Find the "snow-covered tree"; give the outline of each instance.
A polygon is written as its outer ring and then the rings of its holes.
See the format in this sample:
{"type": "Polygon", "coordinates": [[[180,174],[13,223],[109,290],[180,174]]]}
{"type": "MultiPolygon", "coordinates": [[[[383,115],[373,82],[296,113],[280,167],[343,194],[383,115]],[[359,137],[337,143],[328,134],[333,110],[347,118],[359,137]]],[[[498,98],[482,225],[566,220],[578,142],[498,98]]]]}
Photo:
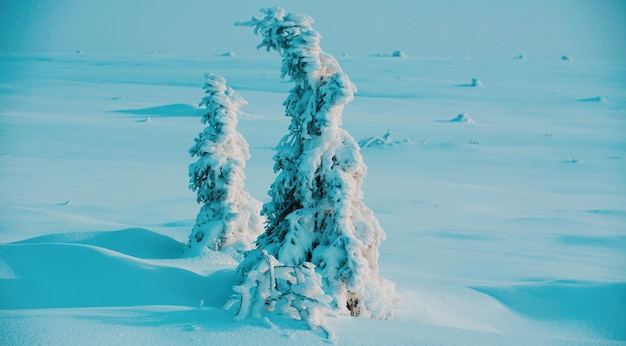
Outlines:
{"type": "Polygon", "coordinates": [[[249,155],[248,144],[236,128],[238,122],[237,111],[247,102],[227,86],[224,78],[207,73],[204,86],[206,95],[198,106],[206,107],[206,112],[201,118],[206,127],[195,140],[195,144],[189,151],[192,157],[198,157],[197,161],[189,166],[190,189],[197,192],[197,202],[202,205],[188,242],[187,253],[197,254],[204,246],[215,251],[230,248],[241,253],[251,249],[254,241],[263,228],[260,215],[261,203],[250,196],[244,189],[244,168],[249,155]]]}
{"type": "MultiPolygon", "coordinates": [[[[345,105],[352,100],[356,89],[333,57],[320,49],[320,34],[311,27],[313,20],[306,15],[288,14],[281,8],[261,9],[266,16],[237,24],[254,27],[254,32],[263,38],[258,47],[277,51],[282,57],[282,77],[288,76],[295,84],[284,104],[286,116],[291,118],[289,133],[280,140],[274,160],[274,171],[278,174],[269,192],[271,200],[263,206],[262,214],[266,217],[265,231],[257,240],[258,248],[247,255],[259,261],[247,259],[238,268],[246,278],[244,284],[237,288],[245,303],[240,310],[240,315],[280,302],[281,297],[294,302],[294,285],[301,282],[299,272],[308,272],[313,267],[316,275],[320,275],[319,286],[310,284],[304,300],[319,303],[310,305],[308,313],[299,315],[311,323],[307,316],[314,308],[328,305],[334,310],[350,315],[386,319],[392,317],[392,305],[395,298],[394,285],[378,276],[378,247],[385,234],[373,213],[362,201],[361,182],[367,171],[357,143],[341,126],[341,116],[345,105]],[[290,268],[291,278],[283,285],[271,268],[290,268]],[[315,287],[321,287],[329,302],[317,298],[315,287]],[[276,289],[281,294],[271,294],[276,289]]],[[[308,275],[309,280],[314,282],[315,275],[308,275]]]]}

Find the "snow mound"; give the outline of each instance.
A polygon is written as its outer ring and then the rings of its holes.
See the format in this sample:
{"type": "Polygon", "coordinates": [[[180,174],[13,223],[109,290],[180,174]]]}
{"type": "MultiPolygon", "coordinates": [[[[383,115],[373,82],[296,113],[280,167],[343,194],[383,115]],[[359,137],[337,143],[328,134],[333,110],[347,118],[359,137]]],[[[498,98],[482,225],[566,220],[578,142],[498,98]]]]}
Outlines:
{"type": "Polygon", "coordinates": [[[360,148],[378,147],[385,146],[390,146],[400,144],[410,143],[413,141],[408,139],[396,141],[391,141],[391,134],[389,130],[382,136],[378,137],[379,136],[366,137],[360,140],[359,140],[358,144],[360,148]]]}
{"type": "Polygon", "coordinates": [[[460,122],[466,123],[473,124],[476,122],[471,118],[469,117],[467,113],[464,113],[460,114],[456,117],[448,121],[451,122],[457,122],[462,123],[460,122]]]}
{"type": "Polygon", "coordinates": [[[117,231],[93,232],[62,233],[46,235],[13,243],[11,244],[78,244],[89,245],[103,248],[131,256],[144,259],[168,259],[179,258],[182,254],[185,245],[173,239],[158,233],[139,228],[133,228],[117,231]]]}
{"type": "Polygon", "coordinates": [[[206,306],[220,307],[231,292],[231,286],[237,282],[238,276],[232,271],[218,271],[206,277],[181,268],[151,264],[131,256],[95,246],[71,243],[24,243],[0,245],[1,260],[0,265],[0,309],[23,309],[157,305],[198,306],[202,300],[206,306]]]}
{"type": "Polygon", "coordinates": [[[184,219],[180,220],[177,220],[164,223],[156,225],[156,226],[161,227],[179,227],[192,228],[195,223],[195,219],[184,219]]]}
{"type": "Polygon", "coordinates": [[[598,103],[608,103],[608,101],[606,98],[599,96],[594,97],[581,99],[579,101],[583,102],[598,103]]]}
{"type": "Polygon", "coordinates": [[[579,322],[591,328],[600,335],[609,339],[626,341],[626,315],[623,311],[623,307],[626,306],[626,282],[614,283],[597,283],[560,280],[525,284],[503,287],[473,287],[478,291],[491,296],[518,314],[537,320],[552,321],[579,322]]]}
{"type": "Polygon", "coordinates": [[[204,110],[187,104],[172,104],[168,105],[165,105],[153,107],[137,109],[130,109],[120,110],[114,111],[120,113],[126,113],[136,115],[148,115],[160,117],[199,117],[203,115],[204,110]]]}
{"type": "Polygon", "coordinates": [[[600,215],[604,217],[617,217],[626,218],[626,210],[622,209],[595,209],[591,210],[587,210],[587,212],[593,214],[600,215]]]}
{"type": "Polygon", "coordinates": [[[564,244],[571,246],[590,247],[598,248],[619,249],[626,251],[626,236],[591,236],[569,235],[559,236],[559,241],[564,244]]]}

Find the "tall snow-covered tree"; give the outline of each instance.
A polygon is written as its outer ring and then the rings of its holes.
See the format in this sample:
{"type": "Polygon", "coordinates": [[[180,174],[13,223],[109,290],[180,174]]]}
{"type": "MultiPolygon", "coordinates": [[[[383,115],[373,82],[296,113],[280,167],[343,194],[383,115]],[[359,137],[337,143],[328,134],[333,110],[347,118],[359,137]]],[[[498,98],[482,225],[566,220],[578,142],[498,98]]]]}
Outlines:
{"type": "Polygon", "coordinates": [[[256,238],[263,229],[260,213],[261,203],[250,196],[244,189],[244,170],[249,154],[248,144],[236,128],[238,122],[237,113],[241,106],[248,103],[228,86],[224,78],[213,74],[207,74],[204,86],[205,96],[198,106],[207,108],[201,120],[206,126],[196,139],[189,151],[192,157],[198,157],[197,161],[189,166],[190,189],[197,192],[197,202],[202,204],[188,242],[187,253],[196,254],[204,247],[215,250],[231,248],[241,253],[251,249],[256,238]]]}
{"type": "MultiPolygon", "coordinates": [[[[297,277],[312,267],[321,278],[320,282],[326,297],[331,298],[330,308],[345,314],[383,319],[392,318],[392,306],[395,296],[393,284],[379,277],[378,258],[378,247],[385,234],[374,214],[362,201],[361,183],[367,171],[358,144],[341,125],[341,116],[345,105],[352,100],[356,89],[335,59],[320,48],[320,34],[311,27],[313,21],[309,16],[287,13],[281,8],[261,9],[266,16],[237,24],[254,27],[254,32],[263,38],[258,47],[277,51],[282,57],[282,78],[289,77],[295,84],[284,104],[286,116],[292,118],[288,133],[280,140],[274,160],[274,170],[277,176],[269,192],[271,200],[263,206],[262,213],[266,218],[265,231],[257,240],[258,249],[248,255],[252,258],[258,258],[261,264],[247,258],[240,266],[240,272],[247,276],[246,283],[236,289],[246,295],[257,295],[257,305],[261,296],[266,300],[284,296],[293,300],[293,283],[301,284],[300,278],[288,280],[281,286],[280,277],[272,268],[294,268],[292,276],[297,277]],[[270,281],[258,279],[260,271],[271,277],[270,281]],[[270,289],[260,286],[270,284],[270,289]]],[[[302,301],[325,303],[313,289],[308,296],[301,297],[302,301]]],[[[254,305],[254,299],[247,299],[251,302],[242,305],[254,305]]]]}

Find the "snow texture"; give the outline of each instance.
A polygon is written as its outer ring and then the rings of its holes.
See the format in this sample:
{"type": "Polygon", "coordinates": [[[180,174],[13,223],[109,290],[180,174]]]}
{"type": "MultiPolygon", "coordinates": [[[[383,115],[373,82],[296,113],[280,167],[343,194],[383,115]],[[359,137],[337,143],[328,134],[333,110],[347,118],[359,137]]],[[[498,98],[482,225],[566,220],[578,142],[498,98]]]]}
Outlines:
{"type": "MultiPolygon", "coordinates": [[[[278,174],[269,192],[272,200],[264,205],[262,213],[267,218],[265,231],[258,239],[258,248],[272,256],[284,266],[296,268],[314,268],[321,276],[323,289],[332,299],[332,307],[340,313],[382,319],[392,319],[392,306],[395,298],[394,285],[378,276],[378,248],[385,234],[374,214],[363,202],[361,183],[367,171],[356,142],[341,126],[341,115],[345,105],[352,100],[356,87],[352,84],[335,59],[320,48],[320,34],[311,27],[312,19],[304,15],[287,14],[281,7],[262,10],[266,17],[239,24],[254,27],[254,32],[262,37],[261,47],[279,52],[282,57],[282,76],[291,78],[295,85],[285,102],[285,115],[291,118],[288,134],[281,139],[274,157],[274,171],[278,174]]],[[[246,271],[249,276],[259,271],[246,271]]],[[[257,299],[256,304],[264,304],[257,299]]]]}
{"type": "Polygon", "coordinates": [[[224,77],[211,74],[206,76],[204,88],[206,95],[200,104],[207,109],[201,120],[206,126],[195,140],[195,144],[189,151],[192,157],[198,157],[197,161],[189,166],[190,188],[197,193],[197,202],[202,204],[188,242],[188,255],[196,254],[204,247],[214,250],[221,250],[231,247],[237,252],[242,253],[252,248],[252,244],[262,229],[262,221],[259,215],[260,202],[252,198],[244,189],[244,171],[246,160],[250,157],[247,143],[241,134],[236,130],[237,121],[237,110],[247,102],[227,86],[224,77]]]}
{"type": "MultiPolygon", "coordinates": [[[[360,90],[342,115],[343,126],[356,138],[380,137],[390,128],[393,138],[428,139],[421,145],[388,145],[360,150],[369,169],[362,188],[366,205],[372,209],[388,235],[379,248],[380,273],[393,282],[402,303],[394,307],[394,321],[324,315],[338,345],[624,345],[626,341],[626,183],[626,93],[624,61],[560,60],[560,53],[545,61],[529,50],[527,61],[509,59],[520,51],[517,47],[501,59],[472,58],[374,58],[356,54],[339,62],[360,90]],[[476,126],[448,121],[464,111],[477,120],[476,126]],[[458,81],[467,83],[477,75],[488,88],[456,87],[458,81]],[[469,146],[470,138],[482,144],[469,146]]],[[[267,190],[276,177],[272,169],[275,146],[291,122],[280,105],[293,85],[277,77],[282,62],[274,56],[219,57],[208,51],[205,56],[99,55],[89,51],[77,56],[73,45],[67,54],[0,54],[0,219],[0,345],[329,345],[324,329],[311,330],[305,321],[278,316],[278,308],[264,314],[272,323],[250,319],[234,321],[238,309],[221,309],[233,292],[232,287],[244,284],[231,254],[207,249],[206,256],[181,257],[199,209],[186,180],[191,160],[186,152],[203,126],[198,122],[205,109],[193,106],[203,97],[202,72],[208,70],[225,77],[250,104],[244,108],[252,117],[239,114],[237,127],[249,144],[245,188],[254,197],[268,202],[267,190]],[[152,123],[136,122],[149,116],[152,123]]],[[[293,283],[293,268],[275,266],[276,280],[285,285],[293,283]]],[[[285,304],[282,310],[298,317],[298,312],[285,304]]],[[[372,51],[391,49],[371,46],[372,51]]]]}

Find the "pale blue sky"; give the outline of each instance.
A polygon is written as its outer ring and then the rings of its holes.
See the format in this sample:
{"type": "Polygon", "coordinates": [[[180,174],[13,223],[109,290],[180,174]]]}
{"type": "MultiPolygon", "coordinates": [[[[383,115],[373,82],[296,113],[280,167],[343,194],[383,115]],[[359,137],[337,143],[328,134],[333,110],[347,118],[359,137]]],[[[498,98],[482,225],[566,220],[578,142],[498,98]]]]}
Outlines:
{"type": "Polygon", "coordinates": [[[288,11],[308,14],[316,20],[314,26],[322,35],[322,49],[336,55],[346,52],[355,56],[404,50],[410,56],[438,57],[448,55],[462,57],[467,53],[471,56],[508,58],[520,54],[533,58],[551,59],[570,54],[575,59],[593,58],[626,60],[626,0],[532,0],[520,1],[498,0],[453,0],[433,1],[389,0],[376,1],[358,0],[263,1],[239,0],[0,0],[0,49],[4,52],[51,52],[70,53],[80,49],[87,53],[145,54],[152,51],[164,54],[210,55],[233,51],[239,55],[265,54],[254,49],[259,40],[249,28],[234,27],[233,23],[259,14],[258,8],[279,5],[288,11]]]}

